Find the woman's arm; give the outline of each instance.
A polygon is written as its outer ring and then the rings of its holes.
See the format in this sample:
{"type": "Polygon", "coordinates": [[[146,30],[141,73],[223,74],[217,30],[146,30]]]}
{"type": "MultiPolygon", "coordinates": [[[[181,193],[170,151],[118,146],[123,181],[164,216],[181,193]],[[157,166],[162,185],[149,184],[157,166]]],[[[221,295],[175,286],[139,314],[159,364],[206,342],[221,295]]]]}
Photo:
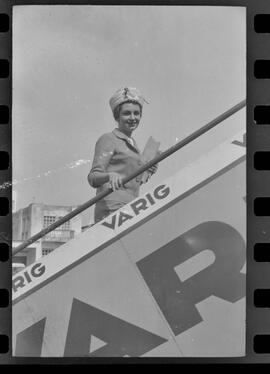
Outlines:
{"type": "Polygon", "coordinates": [[[110,138],[109,134],[103,134],[98,140],[95,146],[95,149],[93,161],[91,169],[88,175],[88,182],[92,187],[96,188],[100,186],[109,181],[109,176],[107,170],[108,165],[112,156],[114,152],[114,147],[113,143],[110,138]]]}
{"type": "Polygon", "coordinates": [[[109,182],[109,173],[103,172],[99,172],[94,174],[90,172],[88,175],[88,181],[91,186],[95,188],[104,184],[105,183],[109,182]]]}
{"type": "Polygon", "coordinates": [[[101,186],[105,183],[109,182],[114,191],[122,186],[121,177],[120,175],[114,172],[107,172],[107,168],[111,158],[114,153],[114,145],[110,138],[109,134],[103,134],[98,140],[95,147],[95,152],[92,167],[88,175],[88,181],[91,186],[95,188],[101,186]]]}
{"type": "MultiPolygon", "coordinates": [[[[108,172],[106,173],[97,173],[95,176],[95,185],[100,186],[104,184],[105,183],[110,182],[110,185],[114,191],[122,187],[122,179],[120,175],[118,173],[114,172],[108,172]]],[[[91,180],[88,174],[88,180],[91,186],[90,180],[91,182],[91,180]]]]}

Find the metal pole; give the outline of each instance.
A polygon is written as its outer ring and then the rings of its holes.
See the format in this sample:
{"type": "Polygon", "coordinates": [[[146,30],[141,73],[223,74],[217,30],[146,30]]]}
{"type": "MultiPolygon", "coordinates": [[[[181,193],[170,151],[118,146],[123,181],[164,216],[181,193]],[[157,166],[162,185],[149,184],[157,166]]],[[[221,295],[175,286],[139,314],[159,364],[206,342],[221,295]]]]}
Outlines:
{"type": "MultiPolygon", "coordinates": [[[[158,163],[166,158],[186,145],[211,129],[241,109],[246,106],[246,100],[244,100],[239,103],[216,118],[207,124],[184,139],[180,141],[150,161],[145,164],[136,171],[129,176],[125,177],[122,181],[123,185],[136,177],[154,165],[158,163]]],[[[64,223],[80,213],[93,205],[98,201],[110,194],[113,191],[110,187],[86,202],[46,228],[42,230],[18,246],[13,250],[13,256],[48,233],[60,226],[64,223]]]]}

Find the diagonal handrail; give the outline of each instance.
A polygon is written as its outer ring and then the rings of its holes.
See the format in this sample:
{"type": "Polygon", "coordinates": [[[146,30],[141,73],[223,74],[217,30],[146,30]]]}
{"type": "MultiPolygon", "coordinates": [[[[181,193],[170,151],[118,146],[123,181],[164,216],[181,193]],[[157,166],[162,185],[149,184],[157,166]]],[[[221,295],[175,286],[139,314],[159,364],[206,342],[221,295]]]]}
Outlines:
{"type": "MultiPolygon", "coordinates": [[[[166,158],[183,147],[208,131],[216,126],[220,123],[246,106],[246,100],[244,100],[239,103],[233,107],[226,111],[204,126],[194,132],[165,151],[160,154],[150,161],[146,163],[135,172],[128,176],[122,179],[122,184],[124,185],[154,165],[158,163],[166,158]]],[[[14,249],[12,254],[13,256],[39,239],[50,232],[54,230],[61,225],[72,218],[77,215],[108,195],[113,191],[112,188],[108,188],[91,199],[81,205],[66,215],[47,227],[31,237],[27,240],[22,243],[14,249]]]]}

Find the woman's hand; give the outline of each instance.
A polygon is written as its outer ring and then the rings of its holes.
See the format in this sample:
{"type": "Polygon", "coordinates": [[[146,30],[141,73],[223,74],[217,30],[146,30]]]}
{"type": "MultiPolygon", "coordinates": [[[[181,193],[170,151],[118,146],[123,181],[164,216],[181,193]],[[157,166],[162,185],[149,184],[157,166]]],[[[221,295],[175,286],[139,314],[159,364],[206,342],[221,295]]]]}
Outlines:
{"type": "Polygon", "coordinates": [[[143,178],[144,179],[140,182],[140,186],[141,185],[148,182],[153,174],[155,174],[157,170],[158,166],[158,164],[156,164],[151,167],[152,168],[147,169],[146,174],[147,172],[147,177],[143,178]]]}
{"type": "Polygon", "coordinates": [[[110,186],[113,190],[114,191],[120,189],[122,186],[122,178],[119,173],[114,172],[110,172],[108,173],[109,177],[109,182],[110,186]]]}
{"type": "Polygon", "coordinates": [[[148,170],[151,175],[155,174],[157,170],[158,166],[158,164],[153,165],[151,168],[148,169],[148,170]]]}

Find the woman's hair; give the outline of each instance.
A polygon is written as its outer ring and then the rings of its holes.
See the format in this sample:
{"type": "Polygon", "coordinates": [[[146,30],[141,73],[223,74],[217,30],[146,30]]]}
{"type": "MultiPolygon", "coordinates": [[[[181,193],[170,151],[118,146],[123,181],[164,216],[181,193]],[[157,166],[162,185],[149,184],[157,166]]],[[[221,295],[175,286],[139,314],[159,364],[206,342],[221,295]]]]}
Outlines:
{"type": "Polygon", "coordinates": [[[142,107],[140,103],[136,101],[130,100],[128,101],[126,101],[120,104],[114,109],[113,114],[115,120],[118,121],[119,119],[120,111],[122,106],[127,103],[131,103],[139,105],[140,109],[140,115],[142,115],[142,107]]]}

